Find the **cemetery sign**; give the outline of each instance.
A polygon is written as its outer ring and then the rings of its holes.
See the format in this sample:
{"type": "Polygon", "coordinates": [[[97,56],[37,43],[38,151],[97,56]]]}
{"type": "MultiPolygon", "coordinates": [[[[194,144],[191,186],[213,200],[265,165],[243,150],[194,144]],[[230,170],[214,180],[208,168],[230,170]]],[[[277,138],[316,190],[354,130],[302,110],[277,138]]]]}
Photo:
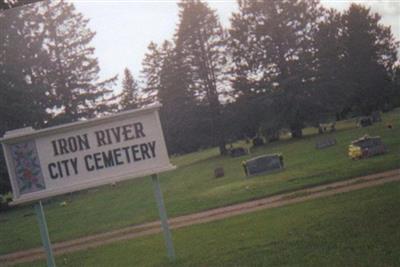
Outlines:
{"type": "Polygon", "coordinates": [[[120,113],[115,115],[78,122],[36,131],[23,129],[7,132],[1,140],[5,154],[14,197],[13,204],[21,203],[36,200],[119,181],[174,169],[169,160],[164,140],[158,112],[161,105],[158,104],[150,107],[120,113]]]}

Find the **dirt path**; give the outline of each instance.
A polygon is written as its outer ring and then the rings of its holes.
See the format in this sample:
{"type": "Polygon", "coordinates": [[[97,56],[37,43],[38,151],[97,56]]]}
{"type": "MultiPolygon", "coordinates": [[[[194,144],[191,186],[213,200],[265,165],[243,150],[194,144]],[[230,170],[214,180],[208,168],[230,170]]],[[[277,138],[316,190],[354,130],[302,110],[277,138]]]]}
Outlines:
{"type": "MultiPolygon", "coordinates": [[[[259,210],[273,208],[336,194],[375,186],[394,181],[400,181],[400,169],[396,169],[391,171],[355,178],[344,181],[327,184],[297,191],[233,205],[228,206],[188,215],[176,217],[169,219],[170,227],[174,229],[191,225],[209,222],[226,218],[259,210]]],[[[126,240],[161,232],[159,221],[157,221],[134,226],[128,227],[104,233],[84,237],[77,239],[53,244],[53,250],[56,255],[64,254],[108,244],[122,240],[126,240]]],[[[0,255],[0,266],[6,266],[45,258],[43,248],[37,248],[0,255]]]]}

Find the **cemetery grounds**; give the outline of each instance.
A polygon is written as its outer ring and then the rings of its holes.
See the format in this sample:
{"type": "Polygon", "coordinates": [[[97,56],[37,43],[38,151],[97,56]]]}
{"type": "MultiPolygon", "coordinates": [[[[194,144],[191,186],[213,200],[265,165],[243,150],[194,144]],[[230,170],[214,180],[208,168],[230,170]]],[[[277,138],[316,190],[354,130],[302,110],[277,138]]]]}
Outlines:
{"type": "MultiPolygon", "coordinates": [[[[178,259],[176,263],[168,263],[161,233],[57,257],[57,265],[62,266],[260,266],[266,265],[307,266],[395,266],[400,264],[400,230],[398,226],[400,221],[400,183],[394,182],[383,185],[352,192],[239,216],[219,221],[173,230],[173,236],[178,259]]],[[[284,136],[282,140],[257,149],[250,155],[238,158],[220,157],[216,148],[171,158],[178,170],[159,175],[169,218],[302,189],[393,169],[400,168],[400,109],[383,115],[383,121],[365,128],[355,128],[355,119],[337,123],[337,132],[324,135],[336,138],[337,145],[321,150],[316,150],[317,129],[305,128],[305,138],[298,140],[290,139],[284,136]],[[281,172],[245,178],[241,164],[243,160],[266,153],[283,153],[286,168],[281,172]],[[389,150],[387,154],[364,160],[353,161],[347,157],[347,148],[351,141],[365,134],[381,136],[389,150]],[[213,179],[213,169],[220,166],[225,169],[225,177],[213,179]],[[388,129],[386,124],[392,124],[394,129],[388,129]]],[[[45,206],[47,221],[52,242],[58,242],[157,220],[157,211],[149,178],[145,177],[111,186],[107,186],[52,199],[45,206]],[[65,201],[66,205],[59,205],[65,201]]],[[[16,251],[40,246],[40,237],[32,206],[22,206],[0,214],[0,255],[16,251]]],[[[43,266],[44,261],[40,261],[22,266],[43,266]]]]}

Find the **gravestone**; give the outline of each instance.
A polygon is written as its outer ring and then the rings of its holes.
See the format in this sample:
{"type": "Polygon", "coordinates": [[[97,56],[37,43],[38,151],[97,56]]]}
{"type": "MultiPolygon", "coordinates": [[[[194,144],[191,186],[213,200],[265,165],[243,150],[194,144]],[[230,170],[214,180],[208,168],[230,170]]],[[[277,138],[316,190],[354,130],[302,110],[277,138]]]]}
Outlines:
{"type": "Polygon", "coordinates": [[[366,117],[361,117],[358,119],[357,126],[360,127],[364,127],[371,126],[373,123],[373,121],[371,117],[369,116],[364,116],[366,117]]]}
{"type": "Polygon", "coordinates": [[[243,162],[244,171],[246,175],[246,176],[250,176],[255,175],[261,173],[267,173],[282,169],[283,167],[283,159],[282,155],[278,154],[271,154],[269,155],[264,155],[260,156],[247,160],[243,162]]]}
{"type": "Polygon", "coordinates": [[[316,149],[323,149],[332,146],[336,145],[336,140],[335,138],[327,137],[328,138],[319,139],[317,140],[315,145],[316,149]]]}
{"type": "Polygon", "coordinates": [[[234,148],[230,149],[230,153],[231,157],[238,157],[243,156],[248,154],[247,150],[246,149],[242,147],[237,147],[239,148],[234,148]]]}
{"type": "Polygon", "coordinates": [[[218,167],[214,169],[214,176],[215,178],[219,178],[224,177],[224,169],[222,167],[218,167]]]}

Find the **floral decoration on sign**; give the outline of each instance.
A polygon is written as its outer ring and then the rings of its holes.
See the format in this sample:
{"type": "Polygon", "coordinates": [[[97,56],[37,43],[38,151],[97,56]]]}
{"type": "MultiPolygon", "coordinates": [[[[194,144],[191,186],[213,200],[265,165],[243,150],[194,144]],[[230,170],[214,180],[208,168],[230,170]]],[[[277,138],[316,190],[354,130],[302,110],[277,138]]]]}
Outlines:
{"type": "Polygon", "coordinates": [[[45,189],[45,185],[40,165],[39,158],[37,154],[36,146],[34,141],[30,141],[11,145],[11,152],[14,164],[16,177],[19,191],[20,194],[24,194],[39,191],[45,189]]]}

